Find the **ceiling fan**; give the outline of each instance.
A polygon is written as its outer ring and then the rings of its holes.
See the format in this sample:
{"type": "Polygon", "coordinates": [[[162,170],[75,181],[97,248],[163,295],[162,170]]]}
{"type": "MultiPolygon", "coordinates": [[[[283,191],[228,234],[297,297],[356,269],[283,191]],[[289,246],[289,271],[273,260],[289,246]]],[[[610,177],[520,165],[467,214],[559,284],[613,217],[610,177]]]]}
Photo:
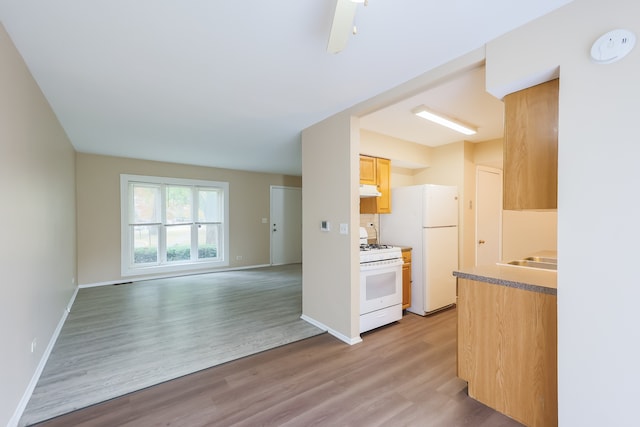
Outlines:
{"type": "Polygon", "coordinates": [[[334,16],[330,33],[327,49],[328,53],[337,53],[341,51],[345,48],[350,35],[355,34],[356,30],[354,23],[355,14],[356,12],[358,3],[362,3],[366,6],[369,0],[337,0],[334,16]]]}

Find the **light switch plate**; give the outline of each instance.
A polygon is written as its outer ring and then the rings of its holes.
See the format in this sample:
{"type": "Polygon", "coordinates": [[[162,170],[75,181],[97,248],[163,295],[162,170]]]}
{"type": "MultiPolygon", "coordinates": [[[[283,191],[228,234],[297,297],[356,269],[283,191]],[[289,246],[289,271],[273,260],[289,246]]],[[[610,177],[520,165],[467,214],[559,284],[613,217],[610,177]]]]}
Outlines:
{"type": "Polygon", "coordinates": [[[344,223],[341,223],[340,226],[340,234],[348,234],[348,224],[344,223]]]}

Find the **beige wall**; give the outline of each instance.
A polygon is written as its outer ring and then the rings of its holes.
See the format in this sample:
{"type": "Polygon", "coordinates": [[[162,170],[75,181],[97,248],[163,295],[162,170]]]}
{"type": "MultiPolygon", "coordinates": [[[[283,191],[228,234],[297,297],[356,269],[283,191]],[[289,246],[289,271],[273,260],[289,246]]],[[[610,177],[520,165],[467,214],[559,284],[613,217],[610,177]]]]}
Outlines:
{"type": "Polygon", "coordinates": [[[378,157],[391,158],[394,165],[401,167],[424,168],[432,165],[432,149],[429,147],[400,139],[361,129],[360,132],[360,154],[364,154],[378,157]]]}
{"type": "Polygon", "coordinates": [[[229,182],[230,267],[262,265],[270,264],[270,229],[268,223],[263,224],[261,220],[270,216],[270,185],[301,186],[301,177],[248,172],[124,158],[78,153],[77,157],[78,239],[78,276],[80,284],[110,283],[124,280],[121,275],[120,184],[120,174],[144,175],[229,182]],[[236,256],[242,256],[242,260],[237,261],[236,256]]]}
{"type": "Polygon", "coordinates": [[[476,165],[491,167],[502,170],[503,168],[503,138],[486,141],[475,144],[474,143],[473,160],[476,165]]]}
{"type": "Polygon", "coordinates": [[[546,250],[557,251],[557,220],[558,216],[556,211],[519,211],[503,210],[503,231],[502,260],[508,261],[519,259],[539,251],[546,250]]]}
{"type": "Polygon", "coordinates": [[[414,185],[414,178],[417,170],[415,169],[403,168],[394,166],[392,161],[391,180],[391,188],[398,187],[414,185]]]}
{"type": "Polygon", "coordinates": [[[0,217],[3,228],[0,249],[0,269],[2,276],[0,287],[0,340],[2,344],[0,370],[0,425],[16,424],[18,415],[17,408],[25,406],[27,401],[19,402],[26,392],[57,326],[61,320],[75,289],[76,263],[74,151],[65,133],[2,25],[0,25],[0,143],[0,191],[3,200],[0,217]],[[32,339],[37,339],[35,352],[31,353],[32,339]]]}
{"type": "Polygon", "coordinates": [[[432,148],[432,152],[431,156],[432,160],[430,167],[418,172],[414,176],[414,184],[421,184],[455,185],[460,189],[462,188],[464,172],[464,142],[461,141],[432,148]]]}
{"type": "Polygon", "coordinates": [[[475,264],[475,251],[476,243],[475,238],[476,220],[475,216],[476,180],[476,167],[474,161],[474,151],[477,144],[466,142],[464,143],[463,176],[462,193],[460,203],[461,234],[460,239],[460,255],[459,266],[464,268],[474,266],[475,264]]]}
{"type": "Polygon", "coordinates": [[[359,177],[359,136],[357,120],[344,112],[302,131],[303,210],[303,317],[325,327],[332,333],[345,341],[354,343],[359,341],[359,258],[358,247],[359,203],[358,193],[359,177]],[[331,232],[320,231],[320,222],[324,220],[331,222],[331,232]],[[346,223],[349,228],[349,234],[339,234],[339,223],[346,223]]]}
{"type": "Polygon", "coordinates": [[[537,82],[536,77],[559,68],[560,76],[559,119],[558,235],[558,359],[559,425],[569,426],[637,425],[637,389],[640,378],[640,338],[637,327],[640,323],[640,289],[635,269],[640,238],[640,205],[635,198],[639,183],[637,122],[639,114],[640,85],[636,84],[640,66],[640,50],[638,46],[623,60],[609,65],[594,64],[588,56],[592,43],[605,32],[617,28],[626,28],[640,36],[640,3],[636,0],[577,0],[557,11],[516,30],[487,45],[487,89],[498,94],[523,88],[523,84],[537,82]]]}

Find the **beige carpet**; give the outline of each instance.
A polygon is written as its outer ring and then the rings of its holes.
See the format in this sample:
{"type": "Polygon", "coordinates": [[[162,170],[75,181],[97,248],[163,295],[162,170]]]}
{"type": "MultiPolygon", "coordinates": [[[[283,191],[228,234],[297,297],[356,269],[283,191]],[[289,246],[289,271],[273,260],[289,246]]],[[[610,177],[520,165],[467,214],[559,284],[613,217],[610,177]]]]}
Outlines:
{"type": "Polygon", "coordinates": [[[44,420],[219,364],[319,334],[324,332],[301,319],[301,265],[291,265],[154,280],[129,284],[80,289],[69,315],[20,422],[24,426],[44,420]]]}

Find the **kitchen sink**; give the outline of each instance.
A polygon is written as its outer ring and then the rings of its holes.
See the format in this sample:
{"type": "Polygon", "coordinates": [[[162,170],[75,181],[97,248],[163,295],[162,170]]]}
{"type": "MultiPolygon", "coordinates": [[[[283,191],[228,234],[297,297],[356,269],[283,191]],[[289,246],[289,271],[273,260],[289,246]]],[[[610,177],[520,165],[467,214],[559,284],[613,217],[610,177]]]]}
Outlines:
{"type": "Polygon", "coordinates": [[[544,257],[536,256],[532,256],[522,259],[525,261],[529,261],[547,263],[557,264],[557,258],[544,257]]]}
{"type": "Polygon", "coordinates": [[[551,270],[557,270],[557,260],[548,258],[534,257],[527,257],[527,258],[520,260],[511,261],[505,264],[509,265],[525,267],[542,269],[551,270]],[[544,259],[547,259],[553,262],[541,261],[544,259]]]}

